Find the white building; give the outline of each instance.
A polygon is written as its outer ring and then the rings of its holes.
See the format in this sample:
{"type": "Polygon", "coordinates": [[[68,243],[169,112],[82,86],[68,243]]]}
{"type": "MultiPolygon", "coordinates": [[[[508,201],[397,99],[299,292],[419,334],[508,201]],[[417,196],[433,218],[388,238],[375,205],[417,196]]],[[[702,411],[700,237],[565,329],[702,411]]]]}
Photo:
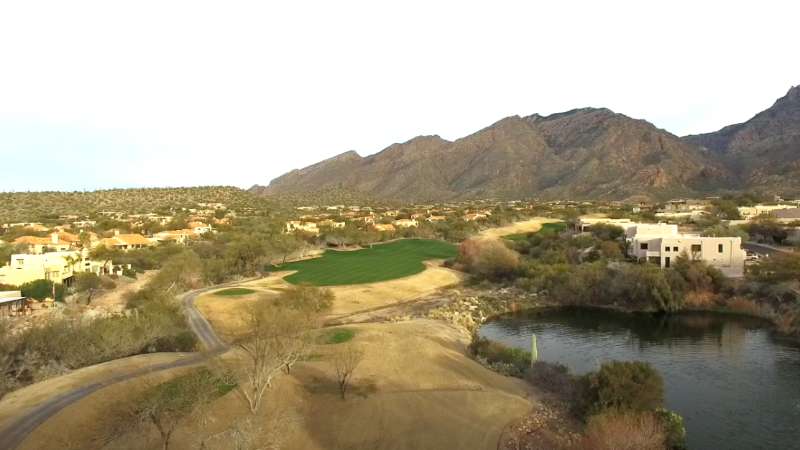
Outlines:
{"type": "Polygon", "coordinates": [[[790,204],[766,205],[759,204],[752,206],[746,206],[738,207],[739,215],[745,220],[749,220],[762,215],[769,215],[775,211],[786,209],[794,208],[797,206],[790,204]]]}
{"type": "Polygon", "coordinates": [[[745,252],[741,247],[741,237],[703,237],[696,235],[678,233],[677,226],[664,224],[641,224],[626,230],[629,255],[639,260],[658,264],[663,268],[669,267],[680,256],[684,256],[694,260],[702,260],[719,270],[729,277],[741,277],[744,273],[745,252]]]}
{"type": "Polygon", "coordinates": [[[19,286],[25,283],[40,279],[50,280],[57,284],[69,284],[72,278],[76,273],[89,272],[99,275],[112,273],[116,270],[111,261],[96,261],[88,259],[88,251],[63,251],[38,254],[15,254],[11,256],[10,264],[0,268],[0,284],[19,286]]]}

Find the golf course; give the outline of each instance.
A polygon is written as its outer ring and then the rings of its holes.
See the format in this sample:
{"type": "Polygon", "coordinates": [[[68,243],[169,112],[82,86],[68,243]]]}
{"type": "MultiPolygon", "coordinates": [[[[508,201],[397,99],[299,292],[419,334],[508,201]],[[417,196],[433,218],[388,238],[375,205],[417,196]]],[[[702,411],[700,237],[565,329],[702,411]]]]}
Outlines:
{"type": "Polygon", "coordinates": [[[297,271],[284,279],[288,282],[294,284],[304,283],[319,286],[333,286],[371,283],[396,279],[416,274],[425,270],[424,261],[428,260],[452,258],[457,254],[457,246],[443,241],[419,239],[405,239],[354,251],[327,251],[319,258],[289,263],[277,266],[278,271],[297,271]]]}

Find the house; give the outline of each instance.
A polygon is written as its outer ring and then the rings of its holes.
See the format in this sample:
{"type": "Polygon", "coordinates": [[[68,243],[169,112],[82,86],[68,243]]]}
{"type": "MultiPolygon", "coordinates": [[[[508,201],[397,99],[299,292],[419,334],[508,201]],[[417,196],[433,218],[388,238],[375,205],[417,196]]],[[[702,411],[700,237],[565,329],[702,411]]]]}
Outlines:
{"type": "Polygon", "coordinates": [[[399,228],[403,228],[418,227],[418,224],[417,220],[411,219],[398,219],[393,221],[394,225],[399,228]]]}
{"type": "Polygon", "coordinates": [[[19,237],[12,242],[16,245],[26,245],[28,253],[40,254],[49,251],[66,251],[78,246],[80,244],[80,240],[78,236],[73,234],[61,231],[63,232],[53,232],[48,237],[26,236],[19,237]]]}
{"type": "Polygon", "coordinates": [[[326,219],[317,223],[318,227],[325,227],[335,229],[345,228],[345,222],[339,222],[328,219],[326,219]]]}
{"type": "Polygon", "coordinates": [[[709,212],[704,210],[691,210],[687,211],[668,211],[656,212],[655,217],[662,219],[670,219],[674,220],[679,219],[697,219],[709,214],[709,212]]]}
{"type": "Polygon", "coordinates": [[[430,215],[426,220],[431,223],[436,222],[442,222],[447,220],[447,217],[442,215],[430,215]]]}
{"type": "Polygon", "coordinates": [[[580,217],[576,225],[576,231],[584,232],[589,230],[594,225],[599,224],[603,224],[615,226],[625,229],[636,224],[630,219],[625,218],[615,219],[604,217],[580,217]]]}
{"type": "Polygon", "coordinates": [[[196,235],[201,235],[213,231],[211,226],[202,222],[196,221],[192,221],[187,224],[187,228],[192,230],[196,235]]]}
{"type": "Polygon", "coordinates": [[[121,268],[115,267],[111,261],[96,261],[88,259],[88,249],[81,251],[69,251],[51,252],[40,254],[15,254],[11,256],[9,264],[0,268],[0,284],[5,284],[17,286],[39,279],[50,280],[58,284],[70,284],[75,274],[83,272],[91,272],[97,275],[121,272],[121,268]]]}
{"type": "Polygon", "coordinates": [[[353,218],[353,221],[359,222],[363,222],[365,224],[374,224],[375,222],[375,218],[372,214],[367,216],[357,217],[353,218]]]}
{"type": "Polygon", "coordinates": [[[468,213],[463,216],[464,220],[470,222],[468,221],[472,221],[483,220],[487,218],[487,215],[482,213],[468,213]]]}
{"type": "Polygon", "coordinates": [[[774,212],[773,215],[777,221],[785,223],[790,223],[796,221],[800,221],[800,208],[796,207],[794,208],[784,209],[774,212]]]}
{"type": "Polygon", "coordinates": [[[104,246],[108,248],[120,250],[124,251],[149,247],[155,245],[155,242],[139,234],[122,234],[116,229],[113,236],[108,238],[100,239],[98,245],[104,246]]]}
{"type": "Polygon", "coordinates": [[[182,229],[178,230],[169,230],[160,232],[153,235],[154,240],[159,243],[174,243],[184,245],[190,240],[196,238],[198,235],[191,229],[182,229]]]}
{"type": "Polygon", "coordinates": [[[779,210],[796,208],[796,206],[791,204],[787,204],[767,205],[759,204],[752,206],[746,206],[738,207],[739,215],[745,220],[749,220],[762,215],[772,215],[774,212],[779,210]]]}
{"type": "Polygon", "coordinates": [[[663,268],[669,268],[676,258],[683,255],[693,260],[701,260],[718,269],[729,277],[742,277],[744,272],[745,251],[741,248],[741,237],[703,237],[698,235],[682,234],[678,232],[676,225],[672,228],[665,226],[669,224],[639,224],[626,230],[626,238],[628,242],[628,255],[639,260],[657,264],[663,268]]]}
{"type": "Polygon", "coordinates": [[[319,229],[316,223],[312,222],[292,221],[288,221],[285,225],[285,232],[290,233],[300,231],[316,235],[320,234],[319,233],[319,229]]]}
{"type": "Polygon", "coordinates": [[[0,291],[0,318],[5,318],[18,315],[24,312],[26,308],[27,298],[22,296],[20,291],[0,291]]]}
{"type": "Polygon", "coordinates": [[[396,230],[395,226],[391,224],[373,224],[374,229],[379,232],[395,232],[396,230]]]}

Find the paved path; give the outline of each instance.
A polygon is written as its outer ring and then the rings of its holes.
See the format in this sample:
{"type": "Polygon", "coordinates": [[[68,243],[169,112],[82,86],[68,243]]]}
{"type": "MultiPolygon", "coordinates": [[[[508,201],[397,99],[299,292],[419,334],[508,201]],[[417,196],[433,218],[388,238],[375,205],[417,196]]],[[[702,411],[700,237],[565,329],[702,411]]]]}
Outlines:
{"type": "Polygon", "coordinates": [[[198,364],[227,351],[229,347],[218,337],[208,322],[196,308],[194,304],[195,300],[200,294],[227,286],[243,283],[252,280],[244,280],[191,291],[183,295],[182,300],[190,327],[204,348],[204,352],[192,354],[170,362],[155,364],[114,376],[108,379],[77,388],[50,399],[13,421],[0,432],[0,450],[12,450],[16,448],[40,425],[66,407],[103,388],[139,377],[161,371],[198,364]]]}
{"type": "Polygon", "coordinates": [[[771,245],[753,242],[745,242],[742,246],[747,250],[753,252],[761,254],[769,255],[773,255],[779,253],[791,254],[795,254],[795,252],[791,250],[774,246],[771,245]]]}

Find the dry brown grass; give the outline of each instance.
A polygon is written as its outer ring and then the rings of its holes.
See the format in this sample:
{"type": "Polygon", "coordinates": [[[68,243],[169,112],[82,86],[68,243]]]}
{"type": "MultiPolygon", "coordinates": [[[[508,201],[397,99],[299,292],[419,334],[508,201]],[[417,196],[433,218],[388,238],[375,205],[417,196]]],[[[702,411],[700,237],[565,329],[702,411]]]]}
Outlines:
{"type": "Polygon", "coordinates": [[[591,417],[581,444],[581,448],[587,450],[660,450],[665,449],[666,434],[660,421],[651,413],[609,413],[591,417]]]}
{"type": "Polygon", "coordinates": [[[731,311],[736,313],[750,315],[758,317],[766,317],[770,314],[764,308],[752,300],[741,297],[735,297],[726,302],[726,307],[731,311]]]}

